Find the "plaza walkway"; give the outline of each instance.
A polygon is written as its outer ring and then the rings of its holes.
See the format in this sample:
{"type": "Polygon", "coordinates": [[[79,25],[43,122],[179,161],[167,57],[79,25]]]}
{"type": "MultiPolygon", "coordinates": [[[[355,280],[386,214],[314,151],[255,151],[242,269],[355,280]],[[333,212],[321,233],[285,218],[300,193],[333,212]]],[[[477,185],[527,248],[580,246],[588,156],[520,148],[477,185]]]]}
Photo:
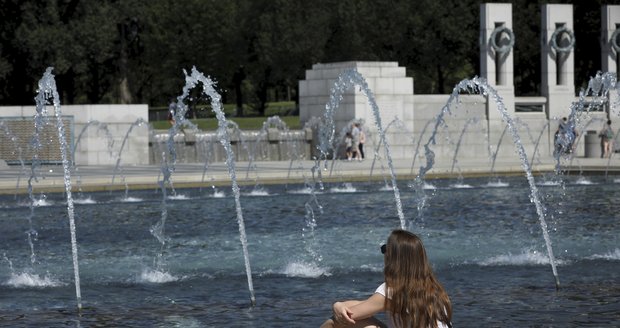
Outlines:
{"type": "MultiPolygon", "coordinates": [[[[115,166],[79,166],[71,170],[71,181],[73,190],[94,191],[135,189],[156,189],[162,178],[160,165],[131,165],[122,167],[115,173],[115,166]]],[[[262,161],[253,163],[237,162],[235,172],[239,185],[268,184],[301,183],[312,180],[314,161],[290,161],[266,162],[262,161]]],[[[480,161],[470,162],[460,160],[454,164],[446,161],[435,163],[432,168],[426,175],[426,179],[488,176],[525,175],[521,162],[496,162],[492,173],[490,162],[486,158],[480,161]]],[[[320,171],[322,181],[328,182],[343,181],[365,181],[390,179],[390,170],[387,161],[368,159],[361,162],[353,161],[328,161],[326,168],[323,164],[320,170],[315,170],[315,176],[320,171]]],[[[230,186],[231,182],[228,168],[225,163],[212,163],[205,169],[204,164],[177,164],[171,180],[175,188],[186,188],[206,186],[230,186]]],[[[616,154],[611,160],[595,158],[579,158],[563,161],[562,166],[565,174],[574,175],[582,174],[611,175],[620,174],[620,157],[616,154]]],[[[28,193],[28,180],[31,175],[30,167],[0,165],[0,194],[28,193]]],[[[43,165],[38,168],[38,180],[31,183],[35,192],[61,192],[65,189],[63,168],[59,165],[43,165]]],[[[417,162],[412,166],[411,160],[394,160],[393,165],[395,174],[398,179],[414,179],[423,163],[417,162]]],[[[536,175],[554,171],[555,166],[553,162],[535,164],[531,172],[536,175]]]]}

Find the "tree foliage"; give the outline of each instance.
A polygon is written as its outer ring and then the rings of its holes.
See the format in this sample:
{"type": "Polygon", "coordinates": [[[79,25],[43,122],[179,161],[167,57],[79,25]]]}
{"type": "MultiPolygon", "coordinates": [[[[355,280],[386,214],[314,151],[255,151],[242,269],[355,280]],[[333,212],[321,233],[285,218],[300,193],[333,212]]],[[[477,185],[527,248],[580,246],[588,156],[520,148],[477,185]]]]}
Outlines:
{"type": "MultiPolygon", "coordinates": [[[[406,1],[384,0],[232,0],[228,1],[206,0],[102,0],[98,1],[70,0],[2,0],[0,8],[0,103],[7,105],[32,104],[37,82],[46,67],[53,66],[63,103],[116,103],[129,102],[163,106],[180,93],[184,82],[183,71],[195,66],[218,82],[217,87],[227,103],[245,103],[262,114],[268,101],[296,99],[298,82],[313,64],[342,61],[395,61],[406,67],[409,75],[414,77],[416,93],[448,93],[459,80],[475,76],[479,71],[479,13],[481,0],[428,0],[406,1]]],[[[513,24],[517,42],[515,46],[515,86],[518,95],[537,95],[540,87],[540,6],[548,1],[513,0],[513,24]]],[[[600,9],[606,0],[576,1],[574,7],[576,46],[575,66],[577,84],[582,84],[600,68],[600,9]]],[[[552,1],[557,4],[571,1],[552,1]]]]}

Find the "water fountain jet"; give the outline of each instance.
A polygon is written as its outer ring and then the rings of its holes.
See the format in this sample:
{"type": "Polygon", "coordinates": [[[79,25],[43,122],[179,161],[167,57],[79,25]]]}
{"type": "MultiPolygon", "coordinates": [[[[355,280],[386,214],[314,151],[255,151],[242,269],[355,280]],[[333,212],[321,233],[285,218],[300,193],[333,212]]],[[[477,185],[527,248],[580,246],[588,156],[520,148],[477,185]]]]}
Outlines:
{"type": "Polygon", "coordinates": [[[405,229],[407,225],[402,208],[400,193],[397,184],[389,143],[387,143],[385,134],[382,126],[380,112],[374,96],[363,76],[355,69],[348,69],[339,75],[338,79],[330,91],[330,96],[329,101],[325,107],[324,117],[325,127],[320,132],[320,142],[318,149],[321,154],[317,161],[317,167],[321,160],[325,160],[325,167],[327,163],[328,154],[332,153],[335,157],[335,130],[334,113],[343,97],[344,92],[352,87],[356,86],[360,87],[360,91],[365,95],[371,108],[375,122],[380,138],[379,143],[384,145],[390,171],[392,185],[395,198],[397,214],[400,221],[400,227],[405,229]]]}
{"type": "MultiPolygon", "coordinates": [[[[72,195],[71,186],[70,165],[67,154],[67,142],[65,136],[59,97],[54,77],[52,73],[52,67],[48,67],[38,84],[38,93],[36,97],[35,96],[37,116],[42,117],[47,115],[47,111],[46,107],[50,99],[54,108],[54,113],[56,120],[56,125],[60,147],[64,176],[65,191],[67,202],[67,210],[69,221],[71,240],[71,244],[75,284],[76,295],[78,311],[82,309],[80,285],[79,264],[78,259],[74,210],[74,205],[72,195]]],[[[35,125],[37,121],[35,118],[35,125]]]]}
{"type": "MultiPolygon", "coordinates": [[[[186,84],[183,88],[183,94],[177,97],[177,109],[175,113],[175,123],[169,132],[171,136],[168,143],[171,156],[170,162],[175,164],[176,158],[176,153],[172,138],[181,125],[194,126],[184,118],[187,108],[182,101],[188,97],[190,90],[196,87],[200,81],[202,85],[202,90],[203,94],[211,99],[211,107],[215,114],[218,121],[218,128],[217,132],[219,141],[225,149],[227,157],[226,162],[231,180],[235,203],[237,221],[239,228],[239,236],[242,246],[251,305],[254,306],[256,303],[254,292],[245,227],[240,199],[240,194],[236,176],[234,156],[232,152],[230,140],[227,130],[227,121],[222,108],[221,97],[214,87],[215,83],[210,79],[193,67],[190,74],[185,73],[185,80],[186,84]]],[[[164,164],[164,181],[169,181],[170,174],[174,171],[174,166],[170,167],[164,164]]]]}
{"type": "Polygon", "coordinates": [[[476,77],[470,80],[463,80],[455,86],[446,104],[437,116],[434,130],[424,147],[426,156],[426,165],[421,167],[418,175],[416,178],[416,189],[422,196],[418,205],[418,210],[420,214],[425,205],[425,201],[423,187],[423,180],[425,175],[432,167],[434,163],[434,153],[431,148],[431,145],[435,144],[435,139],[438,128],[444,121],[445,114],[450,113],[452,104],[456,102],[458,105],[458,100],[460,92],[473,92],[478,93],[484,96],[488,96],[497,104],[497,108],[500,112],[502,119],[507,125],[510,131],[528,181],[530,188],[530,199],[535,205],[539,220],[554,278],[556,288],[559,289],[560,285],[559,277],[557,272],[556,263],[545,217],[545,209],[540,199],[539,193],[532,174],[530,165],[515,124],[514,120],[508,115],[501,97],[493,87],[489,86],[485,79],[476,77]]]}

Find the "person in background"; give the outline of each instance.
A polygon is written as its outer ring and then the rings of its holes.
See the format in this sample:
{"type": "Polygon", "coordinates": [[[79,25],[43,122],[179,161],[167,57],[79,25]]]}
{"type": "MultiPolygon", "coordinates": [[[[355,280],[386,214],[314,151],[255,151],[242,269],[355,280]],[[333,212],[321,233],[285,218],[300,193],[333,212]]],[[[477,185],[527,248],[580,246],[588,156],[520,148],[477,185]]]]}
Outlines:
{"type": "Polygon", "coordinates": [[[613,145],[614,134],[611,125],[611,120],[608,120],[604,128],[600,131],[599,136],[601,139],[601,143],[602,151],[601,158],[607,158],[611,157],[613,145]]]}
{"type": "Polygon", "coordinates": [[[364,150],[364,145],[366,141],[366,135],[363,128],[360,125],[359,130],[360,128],[359,140],[359,144],[358,148],[360,155],[362,161],[365,157],[364,150]]]}
{"type": "Polygon", "coordinates": [[[351,161],[352,157],[352,146],[353,140],[350,132],[347,132],[345,136],[344,143],[345,143],[346,151],[345,149],[346,156],[348,161],[351,161]]]}
{"type": "Polygon", "coordinates": [[[174,114],[176,111],[176,104],[175,102],[171,102],[169,105],[168,112],[167,120],[171,126],[174,126],[175,122],[175,119],[174,114]]]}
{"type": "Polygon", "coordinates": [[[554,136],[554,143],[555,147],[554,156],[567,155],[573,153],[575,149],[576,145],[575,141],[579,135],[575,127],[575,121],[569,121],[567,117],[563,117],[554,136]]]}
{"type": "Polygon", "coordinates": [[[413,233],[403,230],[394,230],[388,238],[387,243],[381,247],[381,251],[384,255],[384,281],[367,300],[351,300],[333,303],[333,317],[324,322],[321,328],[345,327],[385,327],[444,328],[451,327],[452,309],[450,298],[434,274],[428,259],[421,239],[413,233]],[[373,316],[378,313],[385,311],[389,320],[388,326],[373,316]]]}
{"type": "Polygon", "coordinates": [[[360,142],[359,141],[360,134],[359,123],[353,123],[351,130],[352,140],[353,138],[352,149],[352,155],[353,159],[361,160],[359,149],[360,142]]]}

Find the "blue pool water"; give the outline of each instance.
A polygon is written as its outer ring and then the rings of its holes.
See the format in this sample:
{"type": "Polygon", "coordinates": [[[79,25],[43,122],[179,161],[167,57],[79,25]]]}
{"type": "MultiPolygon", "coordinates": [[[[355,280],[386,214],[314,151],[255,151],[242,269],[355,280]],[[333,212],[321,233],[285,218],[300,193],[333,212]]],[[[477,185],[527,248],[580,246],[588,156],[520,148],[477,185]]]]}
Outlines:
{"type": "MultiPolygon", "coordinates": [[[[163,252],[163,270],[154,270],[154,260],[161,246],[148,230],[161,218],[161,193],[154,190],[129,192],[130,199],[123,199],[124,193],[74,194],[83,312],[77,315],[66,205],[62,194],[34,195],[42,198],[31,221],[39,236],[34,243],[36,263],[31,266],[27,237],[29,208],[27,196],[2,196],[0,204],[0,326],[15,327],[318,327],[330,314],[334,300],[367,297],[382,281],[383,258],[379,249],[391,230],[400,227],[392,192],[378,183],[329,184],[316,196],[324,212],[315,211],[317,225],[313,232],[306,226],[304,205],[311,198],[301,186],[242,187],[242,200],[257,306],[251,306],[233,199],[230,188],[177,190],[177,195],[167,201],[168,216],[164,231],[170,242],[163,252]]],[[[453,301],[455,327],[584,327],[615,327],[620,321],[620,183],[598,177],[566,178],[565,188],[538,177],[562,288],[556,290],[540,226],[524,177],[513,177],[489,184],[489,179],[465,179],[460,186],[453,180],[429,180],[429,200],[422,217],[418,217],[416,195],[408,181],[398,181],[405,213],[411,230],[422,236],[435,271],[453,301]]]]}

